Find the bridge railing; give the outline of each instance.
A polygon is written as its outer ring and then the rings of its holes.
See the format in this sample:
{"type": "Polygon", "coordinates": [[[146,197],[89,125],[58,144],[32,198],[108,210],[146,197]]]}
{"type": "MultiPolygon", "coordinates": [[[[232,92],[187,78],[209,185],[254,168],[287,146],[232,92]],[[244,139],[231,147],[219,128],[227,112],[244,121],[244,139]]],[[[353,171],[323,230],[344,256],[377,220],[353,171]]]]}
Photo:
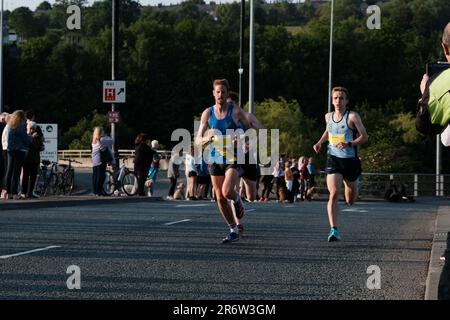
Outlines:
{"type": "MultiPolygon", "coordinates": [[[[383,197],[390,180],[394,180],[397,185],[405,184],[407,192],[416,197],[421,196],[437,196],[441,197],[450,196],[450,174],[443,174],[438,176],[435,174],[411,173],[369,173],[363,172],[360,185],[360,194],[377,197],[383,197]]],[[[75,159],[83,163],[82,165],[73,164],[74,166],[87,167],[91,167],[91,150],[60,150],[58,153],[58,159],[68,158],[75,159]]],[[[316,187],[321,194],[327,193],[326,180],[326,173],[322,171],[316,175],[316,187]]],[[[171,152],[170,150],[157,150],[161,158],[160,169],[167,170],[171,152]]],[[[126,157],[132,157],[126,161],[127,166],[131,168],[133,167],[134,150],[124,149],[119,149],[119,158],[126,157]]],[[[180,169],[184,172],[183,164],[180,169]]]]}

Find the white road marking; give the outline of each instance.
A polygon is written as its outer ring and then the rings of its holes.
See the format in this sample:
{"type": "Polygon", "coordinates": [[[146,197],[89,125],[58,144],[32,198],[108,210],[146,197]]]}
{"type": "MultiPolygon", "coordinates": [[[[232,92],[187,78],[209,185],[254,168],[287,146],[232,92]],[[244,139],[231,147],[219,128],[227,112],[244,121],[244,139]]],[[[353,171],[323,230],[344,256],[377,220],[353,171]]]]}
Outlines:
{"type": "Polygon", "coordinates": [[[368,210],[360,209],[352,208],[354,209],[344,209],[341,211],[354,212],[368,212],[368,210]]]}
{"type": "Polygon", "coordinates": [[[208,204],[193,204],[189,205],[176,205],[175,207],[181,208],[182,207],[199,207],[208,206],[208,204]]]}
{"type": "Polygon", "coordinates": [[[17,253],[9,255],[6,255],[0,256],[0,259],[5,259],[13,257],[15,257],[28,254],[31,253],[48,250],[55,248],[58,248],[62,246],[47,246],[49,247],[35,249],[27,251],[17,253]]]}
{"type": "Polygon", "coordinates": [[[249,212],[256,211],[256,209],[246,209],[245,212],[249,212]]]}
{"type": "Polygon", "coordinates": [[[184,222],[191,221],[191,219],[185,219],[181,220],[172,222],[164,223],[163,225],[167,226],[175,224],[184,222]]]}
{"type": "Polygon", "coordinates": [[[287,208],[292,208],[296,206],[293,205],[290,205],[286,206],[283,207],[287,208]]]}

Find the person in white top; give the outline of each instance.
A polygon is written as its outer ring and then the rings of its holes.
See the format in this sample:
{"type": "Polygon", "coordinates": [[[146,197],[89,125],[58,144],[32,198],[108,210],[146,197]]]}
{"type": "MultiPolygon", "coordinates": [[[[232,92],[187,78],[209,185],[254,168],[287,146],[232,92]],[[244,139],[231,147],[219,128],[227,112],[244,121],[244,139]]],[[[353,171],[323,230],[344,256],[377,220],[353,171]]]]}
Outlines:
{"type": "Polygon", "coordinates": [[[101,151],[107,149],[111,156],[111,160],[110,164],[115,164],[114,157],[112,150],[113,141],[111,137],[105,136],[103,127],[95,127],[93,132],[92,145],[92,154],[93,176],[93,194],[97,196],[105,195],[103,188],[103,184],[106,177],[106,170],[107,162],[102,162],[101,155],[101,151]]]}
{"type": "Polygon", "coordinates": [[[197,200],[196,195],[195,197],[195,192],[197,185],[197,177],[198,173],[197,171],[197,167],[195,163],[195,159],[193,155],[194,153],[194,146],[192,146],[190,152],[191,153],[186,153],[185,168],[186,179],[188,180],[188,195],[187,199],[192,200],[197,200]]]}

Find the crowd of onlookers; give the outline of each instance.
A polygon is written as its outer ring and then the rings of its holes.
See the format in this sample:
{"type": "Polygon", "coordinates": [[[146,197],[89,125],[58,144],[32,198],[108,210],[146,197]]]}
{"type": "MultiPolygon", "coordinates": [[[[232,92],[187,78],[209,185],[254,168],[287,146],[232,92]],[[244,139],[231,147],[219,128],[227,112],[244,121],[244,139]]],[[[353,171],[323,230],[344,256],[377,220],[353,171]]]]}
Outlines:
{"type": "Polygon", "coordinates": [[[40,164],[40,152],[44,150],[44,138],[41,129],[34,121],[34,113],[30,111],[25,112],[21,110],[17,110],[12,113],[0,113],[0,130],[2,151],[0,155],[0,193],[2,199],[19,199],[34,198],[38,197],[34,192],[34,188],[40,164]]]}
{"type": "MultiPolygon", "coordinates": [[[[283,155],[279,161],[273,168],[272,174],[268,175],[260,175],[261,166],[257,165],[256,200],[260,202],[267,202],[271,199],[281,202],[290,202],[310,200],[318,196],[314,186],[316,170],[314,165],[313,158],[301,157],[298,160],[294,159],[286,159],[283,155]],[[262,184],[262,192],[260,192],[262,184]]],[[[193,149],[191,153],[187,152],[183,160],[183,155],[181,152],[172,156],[168,164],[167,176],[170,181],[169,191],[166,199],[171,200],[195,200],[210,199],[215,202],[215,197],[207,164],[203,161],[196,161],[192,155],[193,149]],[[177,183],[180,177],[180,163],[184,163],[186,182],[177,183]]],[[[242,197],[246,198],[245,183],[239,183],[239,191],[242,197]]]]}

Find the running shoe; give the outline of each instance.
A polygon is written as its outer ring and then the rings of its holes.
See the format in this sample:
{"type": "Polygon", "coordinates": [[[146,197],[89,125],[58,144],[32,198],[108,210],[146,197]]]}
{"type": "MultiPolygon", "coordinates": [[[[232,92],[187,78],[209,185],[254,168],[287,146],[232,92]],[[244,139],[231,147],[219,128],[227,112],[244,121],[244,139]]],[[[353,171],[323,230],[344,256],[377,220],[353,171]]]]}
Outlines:
{"type": "Polygon", "coordinates": [[[237,226],[239,230],[239,234],[242,238],[243,237],[246,230],[245,229],[243,225],[242,224],[238,224],[237,226]]]}
{"type": "Polygon", "coordinates": [[[239,197],[237,201],[233,201],[233,204],[236,216],[240,221],[244,215],[245,210],[241,199],[240,197],[239,197]]]}
{"type": "Polygon", "coordinates": [[[333,228],[331,228],[331,229],[328,236],[328,242],[338,241],[342,240],[341,239],[339,231],[333,228]]]}
{"type": "Polygon", "coordinates": [[[222,244],[230,243],[236,241],[240,240],[239,239],[239,234],[234,232],[230,232],[223,240],[222,238],[222,244]]]}

